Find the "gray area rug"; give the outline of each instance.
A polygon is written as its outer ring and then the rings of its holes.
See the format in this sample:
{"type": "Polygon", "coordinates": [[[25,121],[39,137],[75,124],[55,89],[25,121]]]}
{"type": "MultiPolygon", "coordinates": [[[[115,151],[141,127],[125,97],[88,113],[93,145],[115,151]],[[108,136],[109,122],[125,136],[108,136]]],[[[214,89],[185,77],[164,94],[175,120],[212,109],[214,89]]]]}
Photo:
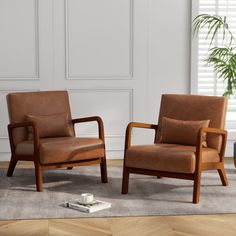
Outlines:
{"type": "Polygon", "coordinates": [[[100,168],[96,166],[77,167],[72,170],[59,169],[46,171],[44,174],[44,192],[40,193],[36,192],[35,187],[34,169],[16,169],[12,178],[6,177],[6,169],[0,169],[0,220],[13,219],[31,219],[54,218],[100,217],[122,216],[173,215],[198,214],[236,213],[236,169],[231,165],[226,165],[227,175],[228,173],[229,186],[222,187],[219,176],[216,171],[204,172],[202,178],[201,194],[200,203],[196,205],[191,203],[192,199],[193,181],[166,178],[158,179],[154,177],[138,175],[131,175],[130,182],[129,195],[121,195],[122,167],[108,167],[109,183],[103,185],[100,181],[100,168]],[[85,192],[93,193],[97,199],[105,200],[112,203],[112,208],[89,214],[80,212],[72,209],[64,208],[61,204],[65,201],[77,198],[79,194],[85,192]]]}

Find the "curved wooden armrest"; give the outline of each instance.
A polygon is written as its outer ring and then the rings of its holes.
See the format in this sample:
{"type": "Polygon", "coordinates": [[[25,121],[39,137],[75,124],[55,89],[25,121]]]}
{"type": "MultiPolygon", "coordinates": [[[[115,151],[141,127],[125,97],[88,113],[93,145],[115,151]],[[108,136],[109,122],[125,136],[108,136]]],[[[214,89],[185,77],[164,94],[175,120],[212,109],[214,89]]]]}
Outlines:
{"type": "Polygon", "coordinates": [[[125,142],[125,150],[131,146],[131,134],[132,128],[141,128],[150,129],[154,129],[155,131],[156,132],[158,128],[158,125],[145,123],[134,122],[130,122],[127,127],[126,131],[125,142]]]}
{"type": "Polygon", "coordinates": [[[219,135],[223,136],[222,137],[220,152],[219,151],[220,158],[220,162],[224,161],[223,160],[226,146],[227,135],[227,131],[222,129],[206,127],[203,127],[199,130],[198,135],[196,150],[196,157],[197,159],[196,164],[198,167],[200,162],[201,163],[202,145],[204,139],[204,135],[208,133],[219,135]]]}
{"type": "Polygon", "coordinates": [[[72,120],[73,125],[75,125],[77,123],[92,122],[96,121],[98,124],[98,126],[99,138],[105,142],[104,133],[104,127],[102,119],[98,116],[94,116],[92,117],[88,117],[73,119],[72,120]]]}
{"type": "Polygon", "coordinates": [[[31,126],[33,129],[33,135],[34,149],[34,153],[35,155],[37,151],[39,146],[39,137],[37,128],[34,122],[30,122],[31,121],[27,122],[22,122],[10,124],[8,126],[8,131],[10,143],[11,151],[14,155],[15,153],[15,146],[13,134],[13,130],[17,128],[22,128],[31,126]]]}
{"type": "Polygon", "coordinates": [[[205,133],[210,133],[219,134],[223,136],[226,136],[227,135],[227,131],[223,129],[213,128],[208,127],[205,127],[201,128],[199,132],[202,134],[205,133]]]}
{"type": "Polygon", "coordinates": [[[10,124],[8,125],[8,129],[12,130],[16,128],[23,127],[33,126],[32,127],[34,126],[34,123],[29,121],[27,122],[22,122],[10,124]]]}

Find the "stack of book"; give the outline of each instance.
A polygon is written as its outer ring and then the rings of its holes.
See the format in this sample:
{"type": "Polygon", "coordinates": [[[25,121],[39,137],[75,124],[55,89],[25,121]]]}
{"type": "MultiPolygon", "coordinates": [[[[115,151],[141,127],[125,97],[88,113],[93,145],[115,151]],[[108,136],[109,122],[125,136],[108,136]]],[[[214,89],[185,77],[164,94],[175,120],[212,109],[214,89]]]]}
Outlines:
{"type": "Polygon", "coordinates": [[[64,205],[65,207],[77,210],[88,213],[92,213],[97,211],[109,208],[111,208],[111,203],[99,200],[95,200],[92,202],[87,204],[83,204],[76,200],[75,201],[65,202],[64,201],[64,205]]]}

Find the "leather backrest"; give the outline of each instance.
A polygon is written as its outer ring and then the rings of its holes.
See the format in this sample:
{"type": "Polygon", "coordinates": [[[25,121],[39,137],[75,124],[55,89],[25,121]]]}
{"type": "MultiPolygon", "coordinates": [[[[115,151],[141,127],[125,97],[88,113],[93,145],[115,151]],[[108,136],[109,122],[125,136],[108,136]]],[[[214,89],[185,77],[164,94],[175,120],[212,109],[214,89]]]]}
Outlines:
{"type": "MultiPolygon", "coordinates": [[[[160,132],[162,121],[162,117],[166,117],[179,120],[210,120],[209,127],[215,128],[219,128],[224,129],[225,123],[226,114],[227,106],[227,99],[224,97],[209,96],[189,95],[162,94],[162,96],[160,109],[158,123],[159,126],[155,141],[156,143],[160,142],[160,132]]],[[[211,135],[207,135],[207,146],[219,150],[221,142],[221,136],[217,135],[213,135],[209,134],[211,135]]]]}
{"type": "MultiPolygon", "coordinates": [[[[67,91],[45,91],[41,92],[29,92],[9,93],[7,96],[7,102],[9,115],[9,119],[11,124],[13,123],[22,122],[26,121],[26,115],[48,115],[52,114],[65,113],[68,115],[68,119],[71,120],[71,115],[69,103],[69,99],[67,91]]],[[[27,138],[27,132],[26,128],[18,128],[14,130],[13,136],[15,144],[27,138]]],[[[74,136],[74,129],[72,123],[70,125],[71,132],[74,136]]]]}

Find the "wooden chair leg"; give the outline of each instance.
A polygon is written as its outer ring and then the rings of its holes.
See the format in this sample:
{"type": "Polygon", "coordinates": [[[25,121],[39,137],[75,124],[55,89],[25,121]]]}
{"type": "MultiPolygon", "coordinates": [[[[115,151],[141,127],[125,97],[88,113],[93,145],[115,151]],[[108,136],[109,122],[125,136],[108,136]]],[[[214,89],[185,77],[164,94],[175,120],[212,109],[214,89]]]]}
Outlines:
{"type": "Polygon", "coordinates": [[[220,168],[222,169],[218,169],[218,172],[220,176],[221,181],[223,186],[227,186],[228,184],[228,182],[226,174],[224,167],[220,168]]]}
{"type": "Polygon", "coordinates": [[[42,170],[42,168],[40,164],[39,163],[35,163],[35,167],[36,183],[36,187],[38,192],[42,192],[43,190],[43,178],[42,173],[43,175],[42,170]]]}
{"type": "Polygon", "coordinates": [[[9,177],[11,177],[13,174],[15,167],[17,163],[17,159],[16,161],[13,157],[11,157],[11,161],[10,161],[8,170],[7,175],[9,177]]]}
{"type": "Polygon", "coordinates": [[[124,166],[123,173],[122,188],[122,194],[126,194],[128,193],[129,181],[129,172],[127,168],[125,167],[124,166]]]}
{"type": "Polygon", "coordinates": [[[197,204],[199,202],[200,194],[200,186],[201,176],[201,172],[199,172],[195,174],[194,182],[193,195],[193,203],[197,204]]]}
{"type": "Polygon", "coordinates": [[[67,167],[68,170],[72,170],[74,168],[72,167],[67,167]]]}
{"type": "Polygon", "coordinates": [[[100,164],[101,178],[101,182],[103,183],[107,183],[108,181],[107,175],[107,171],[106,158],[104,158],[102,162],[100,164]]]}

